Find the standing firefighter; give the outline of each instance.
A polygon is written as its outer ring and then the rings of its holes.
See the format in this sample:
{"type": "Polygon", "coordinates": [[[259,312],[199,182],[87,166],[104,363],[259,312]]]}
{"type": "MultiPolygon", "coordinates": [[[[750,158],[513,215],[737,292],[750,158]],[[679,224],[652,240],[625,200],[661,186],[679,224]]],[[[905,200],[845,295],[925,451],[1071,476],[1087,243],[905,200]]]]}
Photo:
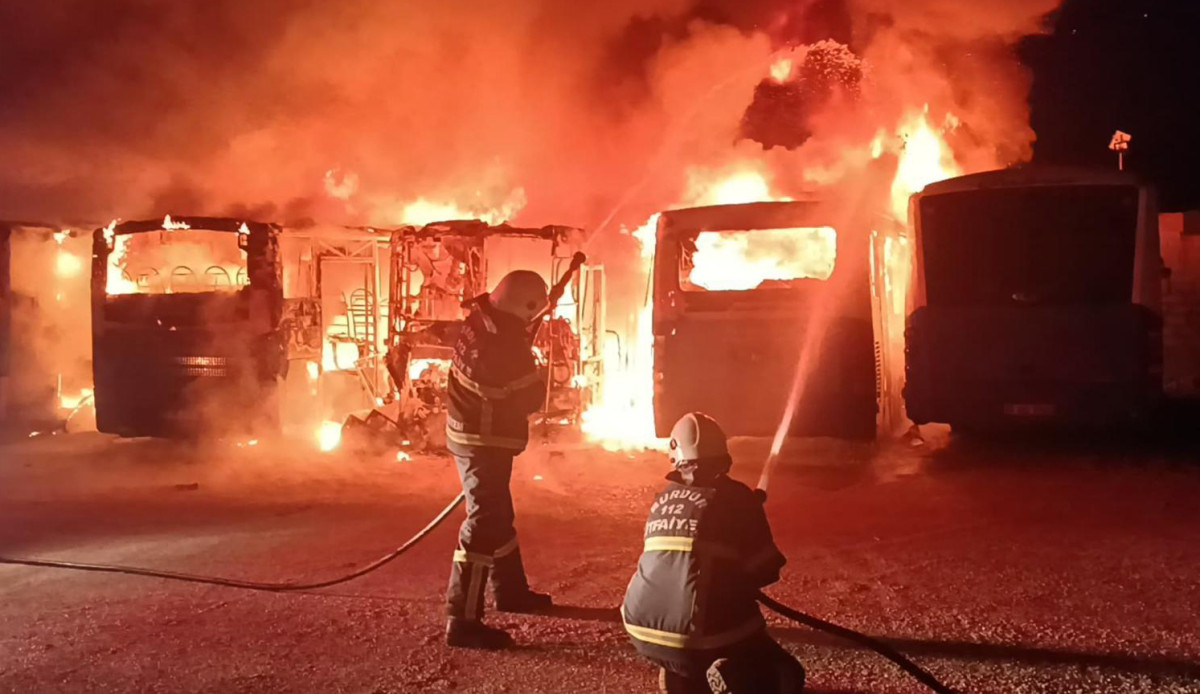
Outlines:
{"type": "Polygon", "coordinates": [[[801,665],[769,636],[755,599],[759,589],[778,580],[785,559],[774,544],[760,495],[727,475],[732,463],[722,428],[711,418],[701,413],[688,413],[672,429],[669,454],[674,469],[667,477],[670,483],[653,502],[645,529],[644,550],[622,605],[624,623],[638,651],[660,667],[660,687],[663,692],[789,693],[802,691],[805,673],[801,665]]]}
{"type": "Polygon", "coordinates": [[[506,631],[487,626],[481,622],[486,585],[490,574],[497,610],[509,612],[534,612],[551,607],[551,597],[529,590],[514,525],[514,508],[509,487],[514,457],[524,450],[528,441],[528,416],[542,407],[547,389],[531,353],[530,323],[548,305],[547,285],[536,272],[520,270],[507,274],[491,293],[478,297],[457,341],[448,383],[449,407],[447,423],[448,446],[455,458],[467,503],[467,519],[462,523],[447,594],[448,621],[447,644],[460,647],[501,648],[513,643],[506,631]]]}

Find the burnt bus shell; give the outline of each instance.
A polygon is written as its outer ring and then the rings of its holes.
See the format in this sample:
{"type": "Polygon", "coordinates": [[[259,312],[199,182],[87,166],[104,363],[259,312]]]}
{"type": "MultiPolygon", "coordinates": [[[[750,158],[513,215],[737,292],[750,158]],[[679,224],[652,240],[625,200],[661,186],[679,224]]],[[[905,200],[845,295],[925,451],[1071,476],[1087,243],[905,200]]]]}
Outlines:
{"type": "Polygon", "coordinates": [[[689,411],[702,411],[715,418],[729,435],[771,436],[780,425],[806,340],[812,347],[812,359],[789,431],[789,435],[868,439],[876,435],[877,395],[866,235],[857,223],[829,223],[830,206],[816,202],[773,202],[695,208],[663,212],[659,221],[654,268],[654,408],[656,433],[666,437],[676,420],[689,411]],[[836,228],[836,261],[829,280],[801,280],[796,287],[735,291],[682,291],[679,279],[680,239],[702,231],[741,230],[826,226],[836,228]],[[808,339],[812,329],[823,332],[808,339]]]}
{"type": "Polygon", "coordinates": [[[1136,178],[1119,172],[1027,168],[980,173],[932,184],[911,200],[910,215],[915,232],[914,307],[907,320],[905,405],[910,418],[917,423],[940,422],[967,431],[1057,427],[1088,428],[1137,423],[1158,406],[1162,395],[1161,263],[1153,192],[1136,178]],[[1037,214],[1025,229],[1019,228],[1016,198],[1018,194],[1037,214]],[[988,215],[970,215],[974,222],[935,230],[933,223],[960,217],[973,208],[988,215]],[[974,255],[958,243],[971,243],[978,250],[974,255]],[[1053,232],[1066,226],[1071,230],[1053,239],[1053,232]]]}
{"type": "MultiPolygon", "coordinates": [[[[92,276],[92,333],[97,429],[118,435],[166,437],[250,433],[278,427],[276,391],[286,368],[285,341],[281,327],[283,301],[281,265],[278,249],[279,226],[224,218],[183,217],[176,219],[194,229],[239,234],[239,243],[246,252],[248,285],[234,292],[106,295],[109,248],[104,228],[95,230],[92,276]]],[[[161,231],[162,220],[124,223],[115,227],[115,235],[161,231]]]]}

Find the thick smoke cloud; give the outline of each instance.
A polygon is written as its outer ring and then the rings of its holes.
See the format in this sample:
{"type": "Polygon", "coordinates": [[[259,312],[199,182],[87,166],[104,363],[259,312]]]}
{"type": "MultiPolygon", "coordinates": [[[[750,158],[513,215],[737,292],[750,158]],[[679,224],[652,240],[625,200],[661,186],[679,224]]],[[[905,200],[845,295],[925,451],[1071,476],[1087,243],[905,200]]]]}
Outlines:
{"type": "MultiPolygon", "coordinates": [[[[633,224],[685,197],[688,169],[723,167],[740,158],[764,156],[757,142],[738,142],[741,119],[778,49],[831,36],[846,42],[872,66],[873,109],[856,118],[817,116],[812,147],[797,150],[822,165],[837,155],[840,143],[894,120],[916,91],[963,122],[964,151],[997,161],[1020,160],[1033,140],[1025,115],[1025,78],[1008,49],[1014,38],[1037,29],[1053,0],[987,3],[784,0],[615,0],[603,3],[567,3],[550,0],[465,0],[453,3],[279,0],[182,2],[163,0],[59,0],[43,3],[5,3],[0,18],[0,217],[93,222],[170,214],[238,214],[285,222],[303,219],[386,224],[400,222],[407,205],[418,199],[470,209],[521,208],[517,221],[595,226],[604,222],[633,224]]],[[[794,161],[777,166],[795,172],[794,161]]]]}

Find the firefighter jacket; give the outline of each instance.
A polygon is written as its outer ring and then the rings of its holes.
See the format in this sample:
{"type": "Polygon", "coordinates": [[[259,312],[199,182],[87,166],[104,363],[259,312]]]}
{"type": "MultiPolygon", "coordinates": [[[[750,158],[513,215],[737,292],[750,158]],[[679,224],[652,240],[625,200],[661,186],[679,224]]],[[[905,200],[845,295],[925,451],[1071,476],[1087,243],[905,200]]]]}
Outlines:
{"type": "Polygon", "coordinates": [[[722,473],[690,479],[676,471],[666,478],[672,483],[653,502],[645,529],[643,552],[626,593],[622,612],[626,628],[641,654],[656,660],[682,660],[695,651],[718,651],[759,635],[766,627],[756,602],[757,590],[778,580],[785,559],[775,545],[761,500],[751,489],[722,473]]]}
{"type": "Polygon", "coordinates": [[[534,360],[525,327],[519,318],[495,309],[484,294],[474,302],[473,310],[464,322],[456,344],[448,381],[447,439],[452,451],[466,453],[462,449],[486,447],[507,450],[517,454],[527,446],[529,433],[528,416],[539,410],[544,402],[546,386],[534,360]]]}

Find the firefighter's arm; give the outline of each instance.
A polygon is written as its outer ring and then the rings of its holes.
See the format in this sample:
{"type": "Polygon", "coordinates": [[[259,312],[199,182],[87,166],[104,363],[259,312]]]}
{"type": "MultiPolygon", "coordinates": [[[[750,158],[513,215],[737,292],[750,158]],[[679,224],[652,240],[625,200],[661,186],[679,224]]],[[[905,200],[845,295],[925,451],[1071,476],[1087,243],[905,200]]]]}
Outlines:
{"type": "Polygon", "coordinates": [[[480,357],[482,367],[481,372],[487,375],[487,385],[504,391],[504,401],[528,413],[540,410],[545,400],[546,385],[542,372],[538,368],[528,345],[519,335],[494,336],[482,350],[480,357]]]}
{"type": "Polygon", "coordinates": [[[535,376],[529,384],[518,390],[513,394],[512,398],[515,406],[528,414],[534,413],[542,409],[546,401],[547,388],[543,369],[539,369],[535,365],[533,373],[535,376]]]}
{"type": "Polygon", "coordinates": [[[758,589],[779,581],[781,568],[786,564],[786,559],[775,544],[763,505],[753,498],[746,508],[747,526],[747,534],[745,541],[744,568],[749,579],[758,589]]]}

